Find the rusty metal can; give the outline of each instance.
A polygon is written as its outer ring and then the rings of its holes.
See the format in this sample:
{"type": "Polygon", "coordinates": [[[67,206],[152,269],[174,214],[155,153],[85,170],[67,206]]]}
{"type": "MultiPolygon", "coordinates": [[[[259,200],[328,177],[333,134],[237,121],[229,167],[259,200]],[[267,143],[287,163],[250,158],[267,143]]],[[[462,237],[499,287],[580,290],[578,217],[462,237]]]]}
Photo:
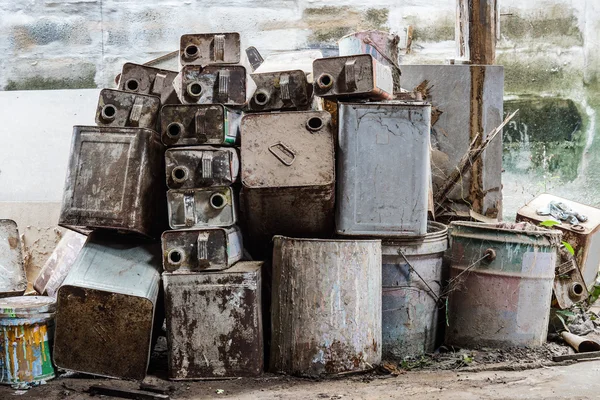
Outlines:
{"type": "Polygon", "coordinates": [[[517,212],[516,221],[526,221],[535,224],[554,218],[548,215],[539,215],[537,211],[546,208],[552,202],[563,203],[574,211],[587,217],[587,221],[579,221],[575,224],[571,224],[565,221],[552,227],[563,232],[563,240],[569,243],[573,248],[578,266],[581,271],[586,286],[590,288],[594,285],[600,266],[600,209],[556,196],[549,194],[542,194],[529,202],[517,212]]]}
{"type": "Polygon", "coordinates": [[[173,86],[173,82],[178,73],[175,71],[166,70],[138,64],[130,63],[124,63],[118,85],[118,89],[134,93],[154,95],[160,97],[161,104],[181,104],[176,94],[173,86]]]}
{"type": "Polygon", "coordinates": [[[368,54],[350,56],[322,58],[313,61],[314,94],[324,98],[330,98],[365,97],[375,99],[393,99],[393,80],[390,68],[380,63],[368,54]]]}
{"type": "Polygon", "coordinates": [[[261,270],[263,262],[238,262],[232,267],[224,271],[189,274],[177,274],[163,273],[163,279],[165,290],[165,305],[167,325],[167,337],[169,357],[169,379],[178,380],[225,377],[256,376],[261,375],[263,371],[263,333],[261,291],[262,283],[261,270]]]}
{"type": "Polygon", "coordinates": [[[313,376],[371,369],[381,362],[382,348],[382,297],[381,242],[377,240],[335,240],[297,239],[274,236],[272,298],[272,333],[270,367],[273,372],[313,376]]]}
{"type": "Polygon", "coordinates": [[[165,271],[173,273],[194,273],[204,271],[227,269],[242,258],[243,248],[241,230],[236,226],[228,228],[209,228],[194,230],[176,230],[163,232],[162,239],[163,267],[165,271]]]}
{"type": "Polygon", "coordinates": [[[228,186],[237,181],[239,170],[239,157],[236,149],[232,148],[204,146],[195,146],[193,147],[180,147],[167,150],[165,154],[166,174],[166,178],[167,186],[171,189],[188,189],[212,186],[228,186]]]}
{"type": "Polygon", "coordinates": [[[161,118],[161,139],[166,146],[215,145],[236,145],[239,140],[239,128],[241,117],[241,112],[219,104],[200,104],[196,105],[169,105],[162,107],[160,114],[161,118]]]}
{"type": "Polygon", "coordinates": [[[212,104],[216,103],[234,106],[243,106],[246,102],[246,71],[245,67],[237,65],[210,65],[206,67],[202,67],[194,65],[189,65],[183,67],[173,83],[179,99],[184,104],[212,104]]]}
{"type": "Polygon", "coordinates": [[[339,103],[338,186],[336,213],[336,225],[338,234],[377,236],[424,236],[427,232],[428,195],[431,178],[429,140],[431,107],[427,102],[394,102],[339,103]]]}
{"type": "Polygon", "coordinates": [[[241,62],[241,46],[239,33],[235,32],[219,33],[189,34],[182,35],[180,39],[180,66],[192,65],[205,66],[215,64],[237,64],[241,62]]]}
{"type": "Polygon", "coordinates": [[[164,187],[164,147],[152,130],[140,128],[126,128],[75,126],[74,129],[59,225],[86,234],[95,229],[108,229],[136,233],[151,237],[158,237],[164,230],[166,212],[163,195],[160,189],[164,187]]]}
{"type": "Polygon", "coordinates": [[[0,269],[3,271],[0,274],[0,298],[5,297],[18,296],[23,295],[27,288],[27,279],[25,270],[20,238],[17,225],[15,221],[7,219],[0,219],[0,269]]]}
{"type": "Polygon", "coordinates": [[[117,90],[104,89],[101,90],[96,113],[96,122],[98,126],[121,127],[135,127],[152,129],[156,129],[160,104],[160,98],[156,96],[146,95],[117,90]]]}
{"type": "Polygon", "coordinates": [[[262,73],[251,74],[251,77],[256,84],[256,89],[252,97],[249,102],[249,110],[254,111],[291,110],[308,110],[311,106],[312,85],[309,85],[305,72],[301,70],[294,70],[290,71],[285,71],[262,73]]]}
{"type": "Polygon", "coordinates": [[[232,187],[209,187],[211,188],[193,189],[171,189],[167,193],[169,224],[172,229],[187,229],[211,227],[228,227],[236,224],[237,220],[237,199],[232,187]]]}
{"type": "Polygon", "coordinates": [[[58,291],[54,351],[54,362],[58,368],[108,377],[142,380],[146,375],[153,335],[160,329],[162,318],[155,318],[160,286],[160,248],[158,244],[143,242],[124,236],[105,236],[94,233],[90,237],[69,274],[58,291]]]}
{"type": "Polygon", "coordinates": [[[270,242],[273,235],[278,234],[302,237],[327,237],[333,233],[334,188],[335,181],[334,148],[334,131],[331,125],[331,117],[329,113],[321,111],[308,111],[306,112],[291,112],[248,114],[242,118],[241,131],[244,137],[241,148],[242,170],[241,174],[243,187],[241,199],[250,237],[258,243],[270,242]]]}

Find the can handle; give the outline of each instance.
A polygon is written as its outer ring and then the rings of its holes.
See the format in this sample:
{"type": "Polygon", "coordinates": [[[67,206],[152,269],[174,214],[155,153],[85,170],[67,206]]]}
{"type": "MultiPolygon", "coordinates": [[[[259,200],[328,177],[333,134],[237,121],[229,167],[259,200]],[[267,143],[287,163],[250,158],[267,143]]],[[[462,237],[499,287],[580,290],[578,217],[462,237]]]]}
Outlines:
{"type": "Polygon", "coordinates": [[[287,166],[291,166],[296,158],[296,153],[288,146],[281,142],[278,142],[268,147],[268,150],[282,163],[287,166]],[[289,161],[283,158],[284,155],[291,159],[289,161]],[[276,153],[276,149],[280,151],[276,153]]]}
{"type": "Polygon", "coordinates": [[[291,100],[290,90],[289,85],[289,74],[282,74],[281,73],[279,82],[280,84],[281,98],[284,102],[287,101],[291,100]]]}
{"type": "Polygon", "coordinates": [[[213,57],[214,61],[224,61],[225,35],[220,34],[218,35],[214,35],[213,57]]]}
{"type": "Polygon", "coordinates": [[[198,261],[204,260],[208,260],[208,245],[207,247],[209,237],[209,233],[207,232],[202,232],[198,234],[197,243],[197,255],[198,261]]]}
{"type": "Polygon", "coordinates": [[[139,123],[142,115],[143,105],[143,98],[139,96],[136,96],[130,112],[129,119],[129,125],[133,127],[139,127],[139,123]]]}
{"type": "Polygon", "coordinates": [[[218,92],[219,96],[226,96],[226,97],[228,101],[229,87],[230,76],[230,72],[228,69],[224,69],[219,71],[218,76],[218,92]]]}
{"type": "Polygon", "coordinates": [[[210,151],[204,151],[202,154],[202,177],[206,179],[209,179],[213,177],[213,167],[212,169],[213,161],[213,153],[210,151]]]}
{"type": "Polygon", "coordinates": [[[165,86],[165,82],[167,77],[167,74],[163,72],[158,72],[155,76],[155,78],[153,82],[151,90],[151,94],[157,95],[161,95],[162,91],[165,86]]]}
{"type": "Polygon", "coordinates": [[[200,109],[196,111],[194,118],[195,122],[195,132],[199,142],[203,143],[208,141],[208,138],[206,134],[206,109],[200,109]]]}
{"type": "Polygon", "coordinates": [[[356,89],[356,68],[355,70],[356,59],[346,60],[344,68],[345,76],[346,91],[352,91],[356,89]]]}
{"type": "Polygon", "coordinates": [[[184,193],[184,207],[185,227],[191,227],[195,225],[196,221],[195,198],[193,191],[192,193],[184,193]]]}

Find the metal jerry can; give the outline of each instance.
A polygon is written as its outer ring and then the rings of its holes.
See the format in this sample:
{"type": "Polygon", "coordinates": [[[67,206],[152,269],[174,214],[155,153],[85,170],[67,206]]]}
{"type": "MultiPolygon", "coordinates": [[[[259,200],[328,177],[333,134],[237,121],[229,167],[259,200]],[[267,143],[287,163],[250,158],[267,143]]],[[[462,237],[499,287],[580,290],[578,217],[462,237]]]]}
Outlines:
{"type": "Polygon", "coordinates": [[[209,104],[218,103],[226,105],[239,106],[243,106],[246,102],[246,70],[243,66],[235,65],[210,65],[206,67],[202,67],[194,65],[184,66],[173,83],[179,99],[184,104],[209,104]]]}
{"type": "Polygon", "coordinates": [[[197,105],[169,105],[162,107],[160,114],[161,120],[161,140],[167,146],[185,146],[206,144],[211,145],[235,145],[239,140],[239,126],[241,118],[241,111],[234,110],[219,104],[199,104],[197,105]]]}
{"type": "Polygon", "coordinates": [[[242,194],[243,210],[250,234],[253,240],[270,241],[275,234],[282,234],[299,237],[308,236],[330,236],[333,232],[334,187],[335,182],[334,161],[334,131],[331,125],[331,115],[323,111],[307,111],[305,112],[291,112],[248,114],[242,118],[241,131],[244,138],[241,148],[243,189],[242,194]]]}
{"type": "Polygon", "coordinates": [[[173,86],[173,82],[178,73],[175,71],[165,70],[143,65],[131,63],[126,63],[123,65],[117,89],[131,92],[154,95],[160,97],[161,104],[181,104],[176,94],[173,86]]]}
{"type": "Polygon", "coordinates": [[[237,223],[237,212],[236,197],[231,187],[211,187],[202,189],[182,189],[176,190],[172,189],[167,192],[169,223],[171,229],[186,229],[212,227],[228,227],[237,223]]]}
{"type": "Polygon", "coordinates": [[[241,60],[240,56],[241,52],[240,36],[238,32],[226,33],[186,34],[181,36],[180,41],[180,66],[192,65],[205,66],[215,64],[238,64],[241,60]]]}
{"type": "Polygon", "coordinates": [[[431,107],[428,103],[395,101],[375,103],[339,103],[338,200],[336,212],[337,233],[347,235],[388,236],[424,236],[427,232],[428,193],[431,177],[430,167],[429,138],[431,107]]]}
{"type": "Polygon", "coordinates": [[[228,377],[255,376],[261,375],[263,370],[263,332],[261,290],[262,286],[261,270],[262,262],[238,262],[232,267],[224,271],[194,274],[176,274],[164,273],[165,301],[169,369],[169,378],[175,380],[228,377]]]}
{"type": "Polygon", "coordinates": [[[23,295],[27,288],[27,279],[25,270],[20,238],[16,222],[8,219],[0,219],[0,271],[0,298],[4,297],[19,296],[23,295]]]}
{"type": "Polygon", "coordinates": [[[119,90],[101,89],[96,115],[96,123],[100,126],[123,127],[136,127],[152,129],[156,129],[160,104],[160,98],[156,96],[138,94],[119,90]]]}
{"type": "Polygon", "coordinates": [[[301,70],[293,70],[291,71],[284,71],[252,74],[251,76],[257,87],[249,103],[249,108],[251,111],[292,110],[309,110],[311,105],[312,85],[309,85],[305,72],[301,70]]]}
{"type": "Polygon", "coordinates": [[[69,274],[58,291],[54,351],[54,363],[59,367],[68,370],[116,378],[141,380],[145,377],[149,359],[153,334],[159,330],[163,320],[159,315],[155,318],[160,285],[160,245],[141,241],[131,237],[99,235],[95,232],[90,237],[69,274]]]}
{"type": "Polygon", "coordinates": [[[74,129],[59,225],[86,234],[95,229],[109,229],[136,233],[151,237],[158,237],[164,229],[165,204],[162,189],[164,185],[164,148],[152,130],[140,128],[126,128],[75,126],[74,129]]]}
{"type": "Polygon", "coordinates": [[[587,288],[591,288],[594,284],[599,271],[600,263],[600,209],[548,194],[542,194],[528,203],[518,211],[516,220],[530,222],[537,225],[541,222],[548,220],[558,220],[555,216],[544,212],[549,206],[552,201],[556,204],[561,203],[574,212],[585,217],[585,221],[577,219],[558,221],[561,223],[552,227],[563,232],[563,240],[569,243],[574,248],[576,261],[581,272],[587,288]]]}
{"type": "Polygon", "coordinates": [[[380,63],[368,54],[359,55],[316,59],[313,63],[314,89],[314,94],[318,96],[331,99],[349,97],[365,97],[375,99],[393,99],[393,80],[390,68],[380,63]]]}
{"type": "Polygon", "coordinates": [[[165,154],[166,177],[167,185],[170,189],[188,189],[212,186],[228,186],[234,183],[237,179],[239,171],[239,160],[237,150],[234,148],[203,146],[195,146],[193,147],[180,147],[167,150],[165,154]]]}
{"type": "Polygon", "coordinates": [[[192,273],[210,270],[223,270],[231,266],[241,259],[243,250],[241,230],[234,226],[229,228],[208,228],[193,230],[176,230],[163,232],[162,237],[163,266],[165,271],[175,273],[192,273]]]}

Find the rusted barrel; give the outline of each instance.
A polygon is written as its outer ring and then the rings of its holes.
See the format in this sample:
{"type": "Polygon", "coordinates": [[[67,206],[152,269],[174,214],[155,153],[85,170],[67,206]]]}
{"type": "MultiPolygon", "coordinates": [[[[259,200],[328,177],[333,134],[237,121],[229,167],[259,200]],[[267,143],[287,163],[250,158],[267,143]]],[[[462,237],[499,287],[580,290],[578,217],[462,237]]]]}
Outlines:
{"type": "Polygon", "coordinates": [[[383,359],[388,360],[399,360],[409,356],[415,356],[435,351],[438,332],[439,297],[442,293],[443,256],[448,247],[448,230],[445,225],[429,221],[426,236],[421,238],[406,238],[382,242],[382,341],[383,359]]]}
{"type": "Polygon", "coordinates": [[[448,326],[446,330],[446,344],[462,346],[485,346],[498,348],[516,346],[541,346],[546,340],[553,283],[557,257],[557,251],[561,238],[560,231],[542,229],[530,224],[487,224],[468,222],[455,222],[450,225],[451,245],[451,273],[448,289],[450,293],[448,304],[448,326]]]}
{"type": "Polygon", "coordinates": [[[381,362],[381,242],[377,240],[337,240],[295,239],[279,236],[274,237],[272,299],[272,338],[270,364],[272,372],[311,376],[369,369],[381,362]]]}

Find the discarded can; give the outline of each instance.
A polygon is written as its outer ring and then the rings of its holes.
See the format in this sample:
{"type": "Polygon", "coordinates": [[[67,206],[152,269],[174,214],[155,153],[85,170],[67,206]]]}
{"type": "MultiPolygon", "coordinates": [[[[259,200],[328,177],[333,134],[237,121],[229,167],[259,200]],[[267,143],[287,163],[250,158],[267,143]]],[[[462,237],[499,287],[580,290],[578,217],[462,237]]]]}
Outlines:
{"type": "Polygon", "coordinates": [[[237,212],[236,197],[231,187],[212,187],[201,189],[186,189],[176,190],[172,189],[167,192],[169,223],[171,229],[187,229],[213,227],[228,227],[236,224],[237,220],[237,212]]]}
{"type": "Polygon", "coordinates": [[[272,298],[272,330],[270,368],[273,372],[300,375],[314,376],[370,369],[381,362],[382,349],[381,316],[382,285],[381,262],[381,242],[377,240],[334,240],[296,239],[274,236],[272,298]]]}
{"type": "Polygon", "coordinates": [[[262,262],[239,262],[225,271],[185,275],[164,273],[167,338],[169,357],[169,378],[176,380],[227,377],[257,376],[263,373],[263,338],[261,289],[262,283],[261,272],[262,262]]]}
{"type": "Polygon", "coordinates": [[[101,89],[96,115],[96,122],[99,126],[122,127],[136,127],[152,129],[156,129],[157,122],[160,105],[160,98],[155,96],[138,94],[119,90],[101,89]]]}
{"type": "Polygon", "coordinates": [[[516,219],[518,221],[526,221],[538,225],[542,222],[548,220],[557,220],[551,216],[538,214],[538,210],[546,208],[552,201],[562,203],[576,212],[587,217],[587,221],[579,221],[574,225],[567,222],[562,222],[552,227],[563,232],[563,240],[569,243],[573,248],[577,263],[581,271],[583,278],[588,289],[594,285],[600,266],[600,209],[548,194],[541,194],[519,210],[516,219]]]}
{"type": "Polygon", "coordinates": [[[454,222],[450,225],[451,245],[451,272],[447,291],[449,292],[447,315],[446,344],[464,347],[480,346],[496,348],[519,346],[540,346],[546,341],[555,268],[557,259],[557,250],[561,240],[561,231],[547,230],[530,224],[514,225],[465,222],[454,222]]]}
{"type": "Polygon", "coordinates": [[[176,91],[181,103],[186,104],[211,104],[218,103],[226,105],[243,106],[246,102],[246,71],[243,66],[231,65],[199,67],[201,66],[189,65],[191,66],[184,66],[173,83],[176,91]]]}
{"type": "Polygon", "coordinates": [[[131,92],[153,95],[160,97],[161,105],[170,104],[181,104],[173,86],[173,82],[178,73],[175,71],[165,70],[138,64],[130,63],[124,63],[118,85],[118,89],[131,92]]]}
{"type": "Polygon", "coordinates": [[[315,81],[313,85],[315,95],[325,98],[365,97],[375,99],[393,99],[393,80],[390,68],[380,63],[368,54],[351,56],[322,58],[313,61],[313,74],[315,81]]]}
{"type": "Polygon", "coordinates": [[[439,332],[438,312],[440,308],[439,300],[442,294],[443,270],[443,256],[448,247],[448,229],[444,224],[429,222],[427,235],[422,238],[407,238],[382,241],[382,248],[382,297],[382,344],[383,360],[403,360],[408,357],[431,353],[437,348],[439,332]]]}
{"type": "Polygon", "coordinates": [[[235,145],[239,140],[239,127],[242,113],[219,104],[207,104],[205,105],[182,105],[164,106],[161,110],[161,140],[167,146],[202,145],[235,145]]]}
{"type": "Polygon", "coordinates": [[[429,181],[431,177],[429,155],[430,105],[422,102],[394,102],[380,103],[339,103],[338,200],[336,211],[337,233],[347,235],[390,236],[424,236],[427,231],[427,220],[429,181]]]}
{"type": "Polygon", "coordinates": [[[163,232],[165,211],[164,196],[159,189],[164,186],[164,148],[152,130],[140,128],[124,128],[75,126],[74,130],[62,207],[58,225],[86,234],[95,229],[108,229],[132,232],[151,237],[157,237],[163,232]]]}
{"type": "Polygon", "coordinates": [[[0,219],[0,268],[3,272],[0,275],[0,298],[4,297],[17,296],[23,295],[27,288],[27,279],[25,270],[20,238],[17,225],[15,221],[7,219],[0,219]]]}
{"type": "Polygon", "coordinates": [[[252,97],[249,102],[249,110],[254,111],[291,110],[310,110],[311,102],[312,85],[309,85],[305,72],[300,70],[266,73],[258,73],[250,75],[257,87],[252,97]]]}
{"type": "Polygon", "coordinates": [[[567,309],[580,302],[588,298],[589,294],[586,284],[576,262],[575,256],[570,254],[566,248],[562,247],[559,250],[559,257],[555,271],[555,277],[553,287],[554,298],[552,304],[553,308],[567,309]]]}
{"type": "Polygon", "coordinates": [[[94,233],[90,237],[69,274],[58,291],[54,351],[54,362],[57,367],[68,370],[116,378],[141,380],[145,377],[149,359],[153,332],[160,330],[162,318],[155,317],[160,285],[160,245],[140,242],[126,236],[102,236],[94,233]]]}
{"type": "Polygon", "coordinates": [[[20,385],[27,385],[39,384],[55,377],[55,372],[52,364],[51,353],[54,325],[55,300],[49,297],[41,296],[21,296],[0,299],[0,384],[20,385]]]}
{"type": "Polygon", "coordinates": [[[329,113],[320,111],[247,114],[242,118],[241,131],[244,137],[241,148],[242,170],[241,174],[243,187],[241,199],[250,237],[258,243],[270,242],[273,235],[278,234],[300,237],[326,237],[333,233],[333,217],[335,174],[334,155],[334,131],[331,125],[331,117],[329,113]]]}
{"type": "Polygon", "coordinates": [[[84,245],[88,237],[73,231],[65,231],[61,239],[51,255],[43,266],[33,285],[34,289],[40,294],[49,296],[55,298],[57,290],[65,279],[84,245]]]}
{"type": "Polygon", "coordinates": [[[241,62],[240,53],[241,49],[240,36],[236,31],[231,33],[220,33],[188,34],[182,35],[180,41],[180,66],[192,65],[205,66],[215,64],[237,64],[241,62]]]}
{"type": "Polygon", "coordinates": [[[210,270],[222,270],[231,266],[241,259],[243,250],[241,230],[236,226],[229,228],[208,228],[196,230],[183,230],[167,231],[162,234],[162,242],[163,266],[165,271],[175,273],[193,273],[210,270]]]}
{"type": "Polygon", "coordinates": [[[204,187],[209,186],[228,186],[234,183],[237,179],[239,171],[239,161],[237,150],[233,148],[220,148],[208,146],[196,146],[192,147],[180,147],[167,150],[165,154],[166,168],[166,176],[167,186],[172,189],[187,189],[204,187]]]}

